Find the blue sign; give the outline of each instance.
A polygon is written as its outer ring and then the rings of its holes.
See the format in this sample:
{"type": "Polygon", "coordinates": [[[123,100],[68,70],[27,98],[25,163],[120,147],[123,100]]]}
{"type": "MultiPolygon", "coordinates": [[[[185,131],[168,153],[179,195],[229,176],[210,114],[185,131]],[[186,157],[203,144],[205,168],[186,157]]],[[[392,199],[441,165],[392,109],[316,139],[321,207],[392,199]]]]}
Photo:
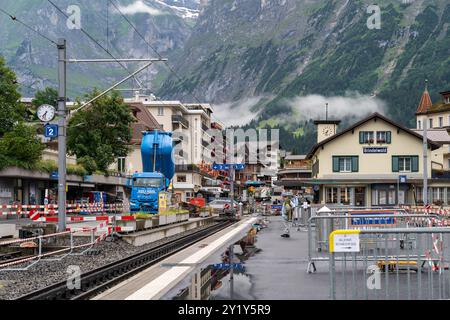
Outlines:
{"type": "Polygon", "coordinates": [[[364,147],[363,149],[363,153],[369,153],[367,154],[374,153],[387,153],[387,147],[364,147]]]}
{"type": "Polygon", "coordinates": [[[407,181],[407,176],[405,175],[400,175],[399,178],[399,182],[402,183],[406,183],[407,181]]]}
{"type": "Polygon", "coordinates": [[[213,166],[213,170],[219,170],[228,171],[232,167],[236,170],[242,170],[245,168],[245,164],[218,164],[214,163],[213,166]]]}
{"type": "MultiPolygon", "coordinates": [[[[220,270],[229,270],[231,265],[228,263],[221,263],[217,264],[213,264],[212,267],[213,269],[220,270]]],[[[234,263],[233,265],[233,269],[236,270],[244,271],[244,267],[242,263],[234,263]]]]}
{"type": "Polygon", "coordinates": [[[353,217],[351,219],[351,224],[354,225],[394,225],[396,221],[394,217],[390,217],[370,218],[363,217],[359,218],[353,217]]]}
{"type": "Polygon", "coordinates": [[[57,179],[59,178],[58,173],[58,171],[52,171],[50,175],[50,178],[53,179],[57,179]]]}
{"type": "Polygon", "coordinates": [[[367,210],[367,211],[358,212],[352,213],[350,221],[351,225],[360,226],[388,226],[386,225],[392,226],[396,225],[396,217],[386,217],[386,214],[393,215],[396,213],[392,211],[379,212],[367,210]],[[378,215],[379,213],[380,217],[366,217],[366,215],[378,215]]]}
{"type": "Polygon", "coordinates": [[[44,126],[45,130],[44,136],[48,138],[54,138],[58,137],[58,125],[54,124],[48,124],[44,126]]]}

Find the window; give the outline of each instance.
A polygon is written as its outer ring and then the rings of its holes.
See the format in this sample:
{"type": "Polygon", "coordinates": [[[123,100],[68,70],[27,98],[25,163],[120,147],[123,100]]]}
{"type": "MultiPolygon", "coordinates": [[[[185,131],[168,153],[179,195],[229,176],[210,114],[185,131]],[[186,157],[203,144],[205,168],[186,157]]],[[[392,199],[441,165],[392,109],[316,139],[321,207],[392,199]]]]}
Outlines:
{"type": "Polygon", "coordinates": [[[186,176],[184,175],[178,175],[177,178],[177,182],[186,182],[187,180],[186,181],[186,176]]]}
{"type": "Polygon", "coordinates": [[[163,116],[164,114],[164,107],[158,107],[158,116],[163,116]]]}
{"type": "Polygon", "coordinates": [[[442,128],[443,126],[443,117],[439,117],[438,119],[439,123],[439,127],[442,128]]]}
{"type": "Polygon", "coordinates": [[[334,204],[338,203],[338,188],[326,188],[326,203],[334,204]]]}
{"type": "Polygon", "coordinates": [[[423,188],[421,187],[417,187],[415,193],[416,197],[416,201],[418,202],[422,202],[423,196],[423,188]]]}
{"type": "Polygon", "coordinates": [[[379,190],[378,193],[378,204],[382,205],[386,205],[387,203],[387,194],[386,190],[379,190]]]}
{"type": "Polygon", "coordinates": [[[417,156],[393,156],[392,159],[392,172],[418,172],[419,170],[419,157],[417,156]]]}
{"type": "Polygon", "coordinates": [[[351,188],[345,187],[341,187],[340,190],[340,203],[345,205],[349,205],[351,202],[351,188]]]}
{"type": "Polygon", "coordinates": [[[417,128],[420,129],[422,129],[421,122],[419,119],[417,123],[417,128]]]}
{"type": "Polygon", "coordinates": [[[360,131],[360,135],[359,140],[360,140],[360,144],[373,143],[374,143],[374,132],[372,131],[360,131]]]}
{"type": "Polygon", "coordinates": [[[432,197],[431,202],[435,204],[443,204],[444,198],[444,194],[445,188],[441,187],[435,187],[430,189],[432,189],[431,195],[432,197]]]}
{"type": "Polygon", "coordinates": [[[390,144],[391,142],[391,132],[389,131],[377,131],[376,137],[377,139],[377,143],[386,143],[390,144]]]}
{"type": "Polygon", "coordinates": [[[163,179],[161,178],[135,178],[137,179],[133,179],[133,186],[136,187],[156,188],[164,187],[163,186],[163,179]]]}
{"type": "Polygon", "coordinates": [[[118,172],[122,173],[125,172],[126,168],[125,167],[125,157],[119,157],[117,162],[118,164],[118,172]]]}
{"type": "Polygon", "coordinates": [[[432,128],[433,128],[433,119],[429,119],[429,127],[432,128]]]}
{"type": "Polygon", "coordinates": [[[446,170],[450,170],[450,157],[448,160],[448,169],[446,170]]]}
{"type": "Polygon", "coordinates": [[[332,157],[333,165],[333,172],[358,172],[358,156],[334,156],[332,157]]]}
{"type": "Polygon", "coordinates": [[[409,157],[399,157],[399,172],[411,172],[411,158],[409,157]]]}
{"type": "Polygon", "coordinates": [[[358,206],[365,206],[365,202],[366,194],[365,196],[366,190],[364,187],[356,187],[354,192],[355,194],[355,205],[358,206]]]}
{"type": "Polygon", "coordinates": [[[340,158],[339,161],[339,171],[342,172],[351,172],[351,159],[350,157],[346,157],[344,158],[340,158]]]}
{"type": "Polygon", "coordinates": [[[388,193],[388,204],[391,205],[395,205],[396,203],[396,191],[394,190],[389,190],[388,193]]]}
{"type": "Polygon", "coordinates": [[[450,97],[447,97],[446,99],[446,103],[449,104],[450,102],[450,97]]]}

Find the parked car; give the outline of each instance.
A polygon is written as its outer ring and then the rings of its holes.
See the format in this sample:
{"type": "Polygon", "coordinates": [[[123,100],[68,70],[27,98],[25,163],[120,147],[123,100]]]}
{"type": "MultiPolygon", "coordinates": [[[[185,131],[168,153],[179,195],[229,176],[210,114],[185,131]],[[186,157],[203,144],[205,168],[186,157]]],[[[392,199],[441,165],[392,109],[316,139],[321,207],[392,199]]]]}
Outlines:
{"type": "MultiPolygon", "coordinates": [[[[208,206],[212,208],[214,214],[215,213],[221,213],[224,211],[225,207],[228,203],[228,205],[230,204],[230,200],[226,199],[216,199],[209,203],[208,202],[208,206]]],[[[233,200],[234,205],[234,209],[238,210],[238,202],[234,201],[233,200]]]]}

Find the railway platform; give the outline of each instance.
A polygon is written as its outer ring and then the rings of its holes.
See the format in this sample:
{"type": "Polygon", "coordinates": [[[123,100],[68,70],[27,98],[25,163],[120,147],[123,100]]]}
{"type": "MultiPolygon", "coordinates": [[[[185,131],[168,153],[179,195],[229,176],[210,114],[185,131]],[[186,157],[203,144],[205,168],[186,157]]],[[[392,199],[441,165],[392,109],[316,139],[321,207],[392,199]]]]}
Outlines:
{"type": "Polygon", "coordinates": [[[244,237],[251,227],[253,223],[257,222],[257,217],[245,217],[240,221],[188,247],[152,266],[121,283],[94,297],[93,300],[148,300],[165,299],[166,295],[170,297],[172,291],[183,285],[184,281],[190,281],[190,275],[200,268],[210,263],[210,260],[217,261],[217,257],[229,246],[244,237]]]}
{"type": "Polygon", "coordinates": [[[284,238],[280,236],[283,233],[284,227],[281,216],[270,216],[266,218],[269,220],[268,227],[258,233],[256,245],[261,250],[255,255],[245,262],[246,274],[249,277],[252,284],[249,294],[258,300],[298,300],[309,299],[316,300],[318,299],[325,300],[329,299],[329,285],[328,264],[322,263],[316,265],[317,271],[311,274],[306,272],[308,261],[308,236],[306,231],[302,230],[298,231],[297,228],[291,228],[289,238],[284,238]]]}

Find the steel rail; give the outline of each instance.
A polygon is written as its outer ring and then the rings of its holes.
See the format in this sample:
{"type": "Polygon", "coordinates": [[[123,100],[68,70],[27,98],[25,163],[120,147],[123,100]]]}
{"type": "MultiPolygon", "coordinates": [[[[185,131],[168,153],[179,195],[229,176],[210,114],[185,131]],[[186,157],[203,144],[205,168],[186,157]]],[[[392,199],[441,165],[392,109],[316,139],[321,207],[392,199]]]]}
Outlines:
{"type": "Polygon", "coordinates": [[[169,256],[174,254],[195,243],[231,225],[230,221],[219,223],[204,229],[182,237],[169,242],[122,259],[82,274],[80,278],[81,285],[79,289],[69,289],[67,281],[60,282],[42,289],[29,293],[18,298],[17,300],[82,300],[87,299],[112,286],[151,266],[169,256]]]}

